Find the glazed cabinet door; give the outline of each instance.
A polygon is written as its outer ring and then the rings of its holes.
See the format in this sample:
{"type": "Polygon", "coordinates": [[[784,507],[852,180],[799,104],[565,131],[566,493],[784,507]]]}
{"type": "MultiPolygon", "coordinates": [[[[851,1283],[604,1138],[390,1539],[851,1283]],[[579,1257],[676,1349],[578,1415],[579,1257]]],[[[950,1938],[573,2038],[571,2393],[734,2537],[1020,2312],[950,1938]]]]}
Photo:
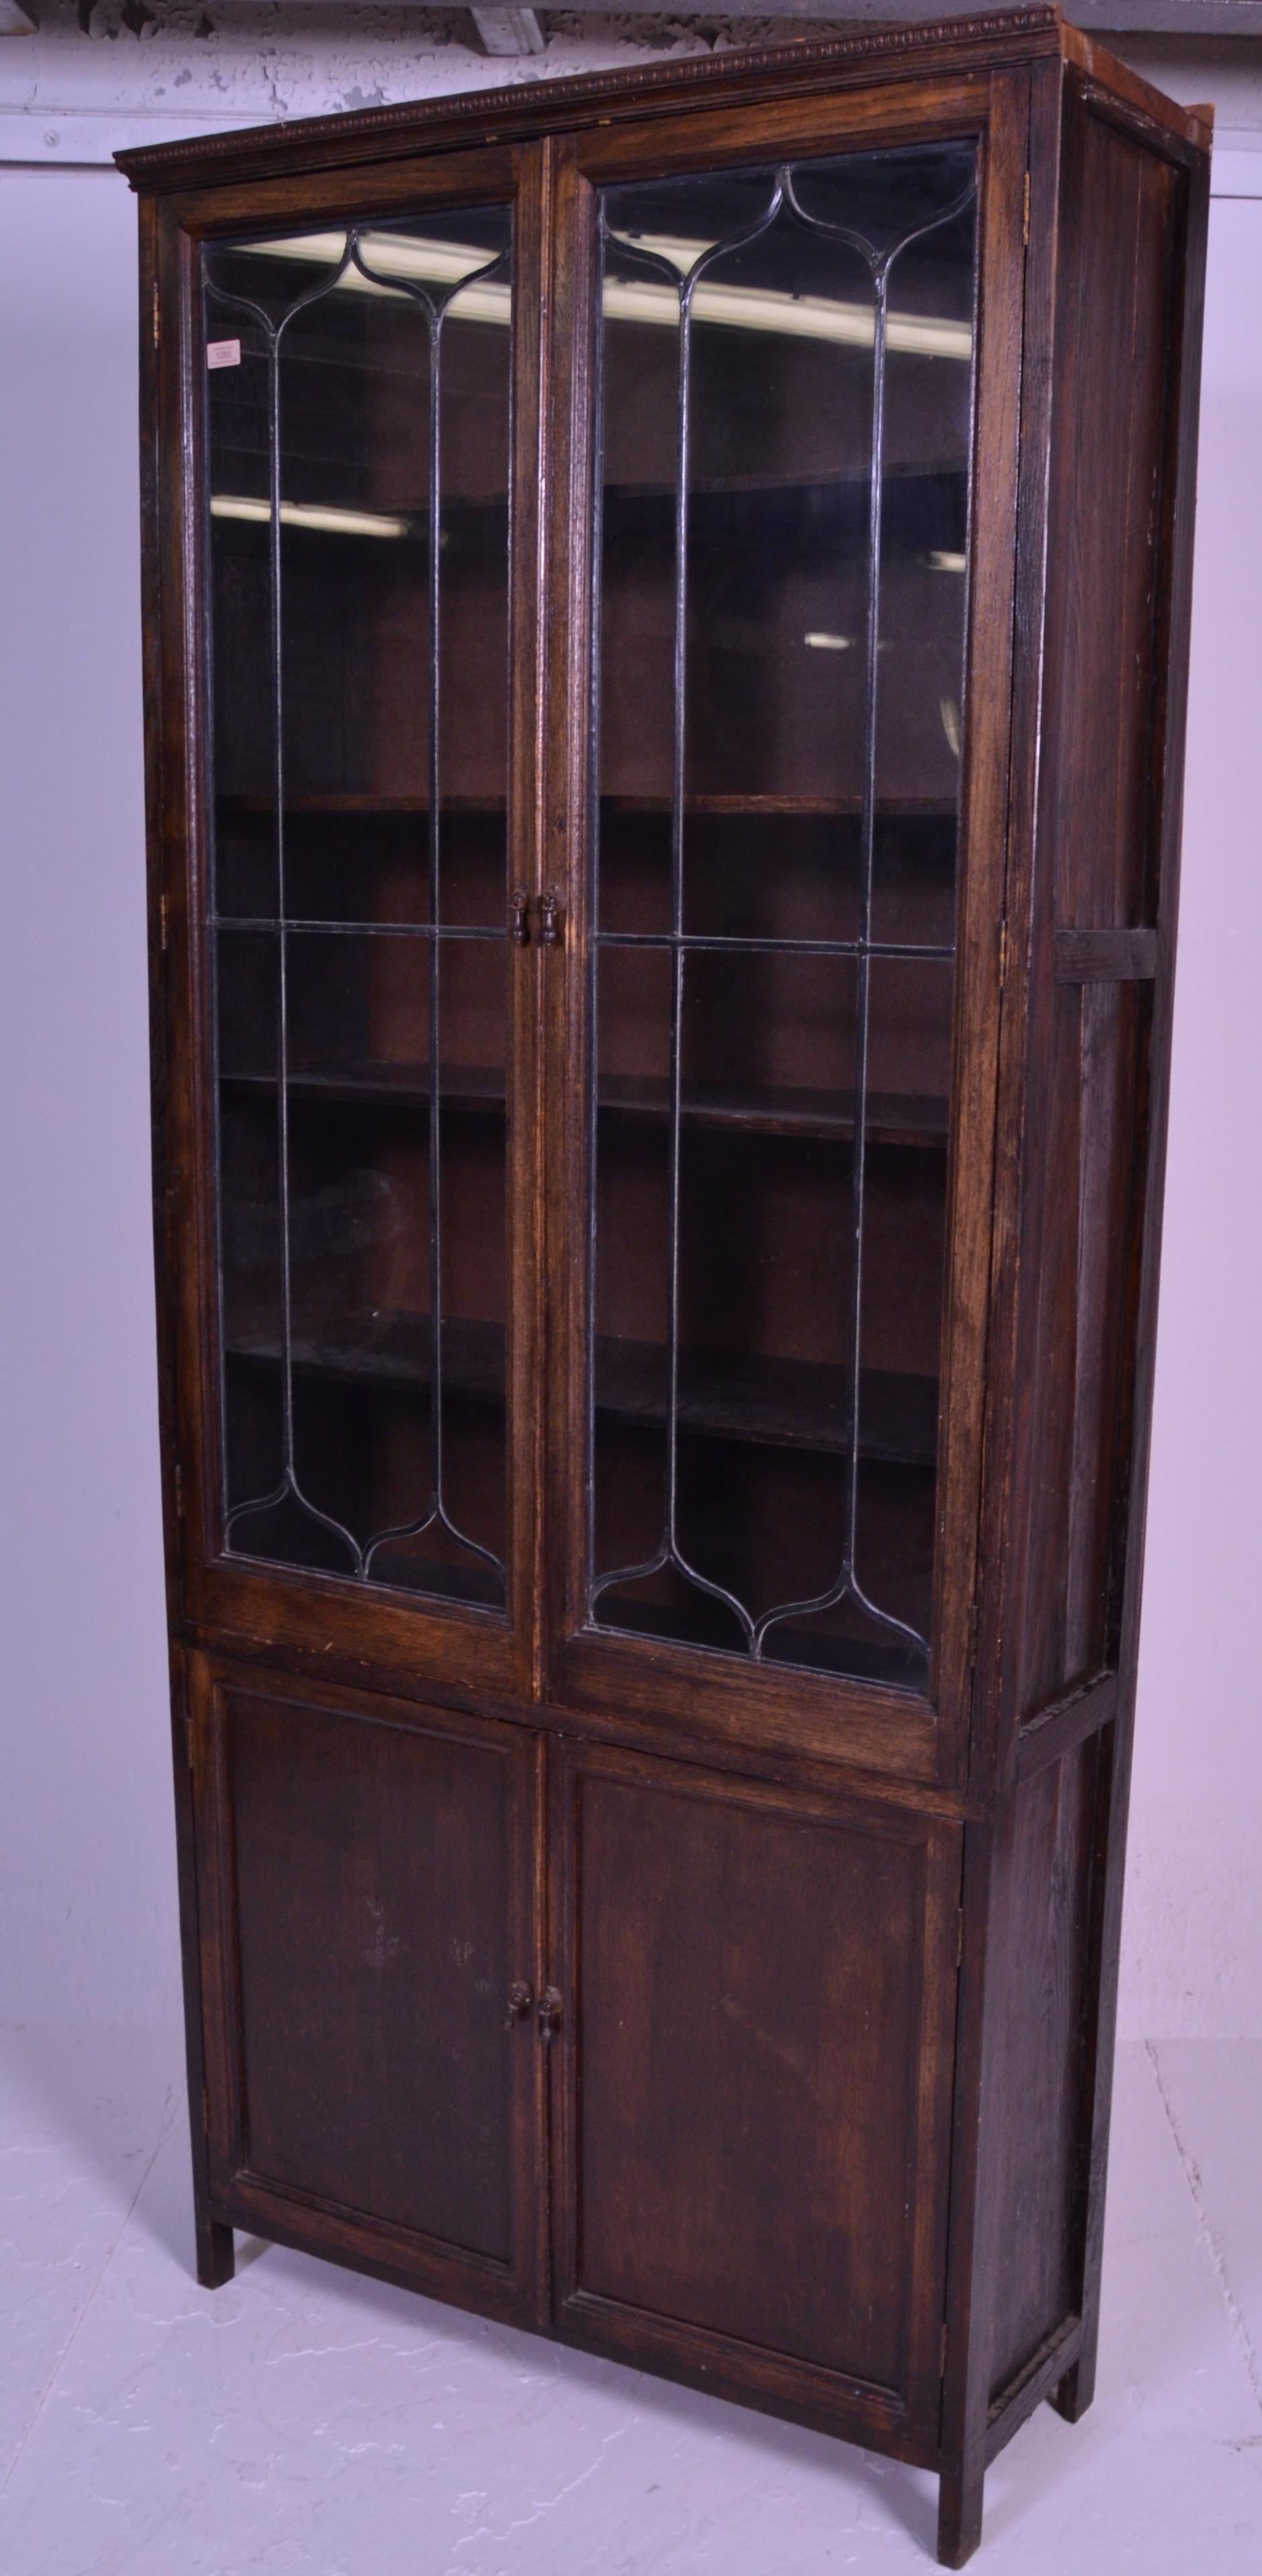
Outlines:
{"type": "Polygon", "coordinates": [[[389,1667],[461,1673],[491,1689],[528,1688],[535,1585],[534,950],[530,945],[533,700],[538,232],[535,184],[507,151],[329,182],[337,201],[298,212],[278,188],[253,191],[248,211],[216,198],[205,230],[194,205],[175,239],[187,288],[191,470],[183,538],[194,568],[188,669],[193,731],[188,812],[169,826],[176,1057],[188,1049],[171,1114],[187,1116],[192,1155],[171,1135],[185,1274],[200,1283],[181,1380],[192,1533],[189,1604],[215,1625],[323,1647],[331,1635],[389,1667]]]}
{"type": "Polygon", "coordinates": [[[436,2294],[507,2316],[534,2318],[540,2047],[536,2036],[535,1740],[524,1731],[331,1692],[315,1697],[253,1674],[194,1666],[192,1712],[209,2199],[216,2218],[391,2271],[436,2294]]]}
{"type": "Polygon", "coordinates": [[[594,606],[575,647],[590,708],[590,757],[573,778],[575,921],[563,1046],[586,1114],[567,1134],[566,1204],[587,1209],[582,1264],[558,1289],[563,1369],[554,1433],[569,1530],[555,1669],[563,1694],[792,1739],[927,1774],[944,1760],[938,1730],[962,1726],[976,1517],[997,996],[1021,274],[1022,84],[995,79],[848,100],[801,129],[801,107],[688,131],[579,147],[564,203],[577,251],[574,329],[588,358],[572,422],[573,478],[591,494],[580,582],[594,606]]]}
{"type": "Polygon", "coordinates": [[[575,1749],[563,1761],[552,1816],[558,1878],[554,2071],[556,2321],[560,2332],[715,2387],[781,2401],[839,2425],[914,2442],[932,2438],[937,2417],[960,1845],[957,1828],[888,1807],[836,1804],[651,1758],[575,1749]]]}

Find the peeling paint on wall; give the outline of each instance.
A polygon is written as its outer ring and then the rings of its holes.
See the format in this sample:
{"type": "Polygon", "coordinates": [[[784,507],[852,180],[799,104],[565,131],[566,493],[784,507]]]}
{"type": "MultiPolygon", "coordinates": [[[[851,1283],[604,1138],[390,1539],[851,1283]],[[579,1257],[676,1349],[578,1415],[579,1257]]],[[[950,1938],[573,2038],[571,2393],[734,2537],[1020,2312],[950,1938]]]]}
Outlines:
{"type": "MultiPolygon", "coordinates": [[[[637,60],[799,40],[836,30],[837,19],[540,11],[547,46],[539,56],[489,58],[481,48],[468,9],[427,10],[400,0],[244,0],[26,0],[38,23],[36,34],[0,44],[0,162],[107,163],[116,148],[240,125],[331,112],[634,64],[637,60]]],[[[1129,37],[1116,47],[1179,97],[1217,97],[1220,145],[1255,148],[1262,139],[1262,44],[1129,37]]]]}
{"type": "Polygon", "coordinates": [[[280,0],[32,0],[40,16],[36,35],[0,47],[0,161],[104,162],[121,146],[256,122],[326,113],[619,66],[653,55],[681,55],[804,36],[817,30],[806,22],[543,13],[546,49],[535,57],[491,59],[482,51],[468,10],[435,11],[397,5],[280,5],[280,0]]]}

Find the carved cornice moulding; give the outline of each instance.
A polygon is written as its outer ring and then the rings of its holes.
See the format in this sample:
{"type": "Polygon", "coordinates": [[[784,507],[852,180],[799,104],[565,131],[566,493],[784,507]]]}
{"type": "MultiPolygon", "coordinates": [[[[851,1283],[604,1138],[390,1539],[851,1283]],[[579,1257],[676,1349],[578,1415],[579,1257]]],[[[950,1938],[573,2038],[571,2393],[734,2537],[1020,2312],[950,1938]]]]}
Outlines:
{"type": "MultiPolygon", "coordinates": [[[[296,121],[284,127],[283,167],[292,171],[311,161],[346,158],[363,142],[387,156],[482,139],[480,130],[493,118],[499,140],[515,139],[587,121],[588,111],[606,107],[621,122],[710,86],[733,101],[745,83],[793,76],[804,89],[828,85],[853,68],[904,55],[936,56],[935,68],[956,57],[986,61],[1091,48],[1053,4],[910,24],[862,27],[833,39],[652,63],[641,69],[524,83],[508,98],[502,88],[296,121]]],[[[190,185],[200,175],[249,177],[261,142],[266,138],[269,168],[277,168],[278,128],[273,124],[120,153],[118,163],[136,189],[190,185]]]]}

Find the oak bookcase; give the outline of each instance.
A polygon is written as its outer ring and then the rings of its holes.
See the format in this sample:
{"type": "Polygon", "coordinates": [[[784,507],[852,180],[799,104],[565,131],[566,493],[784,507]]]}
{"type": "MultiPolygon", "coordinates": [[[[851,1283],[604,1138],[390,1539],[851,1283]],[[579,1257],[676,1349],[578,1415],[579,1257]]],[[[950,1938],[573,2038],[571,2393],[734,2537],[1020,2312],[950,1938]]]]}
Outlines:
{"type": "Polygon", "coordinates": [[[1147,1448],[1175,911],[1208,116],[1174,108],[1058,17],[1042,8],[226,135],[119,156],[140,197],[156,1204],[175,1750],[200,2277],[222,2283],[241,2227],[833,2431],[941,2474],[940,2557],[958,2567],[979,2539],[984,2466],[1044,2396],[1073,2419],[1092,2394],[1147,1448]]]}

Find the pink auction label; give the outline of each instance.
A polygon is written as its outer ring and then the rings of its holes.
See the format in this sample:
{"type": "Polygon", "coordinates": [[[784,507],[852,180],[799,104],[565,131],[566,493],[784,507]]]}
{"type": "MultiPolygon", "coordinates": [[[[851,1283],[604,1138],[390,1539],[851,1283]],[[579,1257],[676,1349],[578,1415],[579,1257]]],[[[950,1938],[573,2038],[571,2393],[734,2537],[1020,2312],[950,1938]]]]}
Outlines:
{"type": "Polygon", "coordinates": [[[208,343],[206,350],[206,362],[208,369],[232,367],[241,364],[241,342],[236,338],[208,343]]]}

